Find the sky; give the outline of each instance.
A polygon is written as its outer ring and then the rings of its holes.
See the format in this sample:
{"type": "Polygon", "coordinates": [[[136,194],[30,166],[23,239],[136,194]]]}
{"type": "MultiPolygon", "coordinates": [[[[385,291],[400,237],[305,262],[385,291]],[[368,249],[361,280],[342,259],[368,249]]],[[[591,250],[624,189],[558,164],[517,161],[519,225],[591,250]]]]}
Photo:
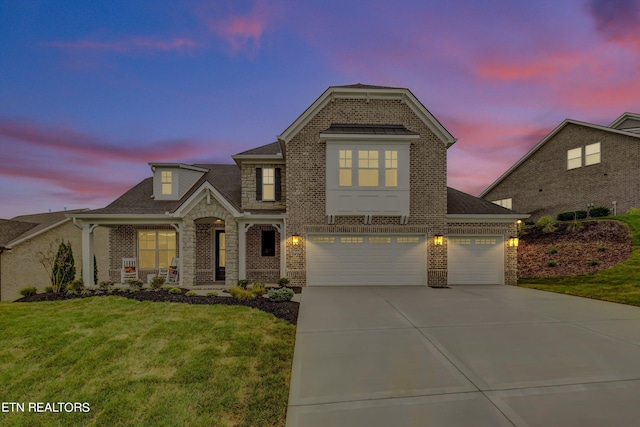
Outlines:
{"type": "Polygon", "coordinates": [[[448,152],[448,185],[476,196],[566,118],[607,126],[624,112],[640,112],[640,0],[452,0],[448,1],[328,0],[129,1],[0,0],[0,219],[39,212],[103,207],[150,174],[148,162],[232,163],[231,155],[272,142],[329,86],[359,83],[409,88],[458,141],[448,152]]]}

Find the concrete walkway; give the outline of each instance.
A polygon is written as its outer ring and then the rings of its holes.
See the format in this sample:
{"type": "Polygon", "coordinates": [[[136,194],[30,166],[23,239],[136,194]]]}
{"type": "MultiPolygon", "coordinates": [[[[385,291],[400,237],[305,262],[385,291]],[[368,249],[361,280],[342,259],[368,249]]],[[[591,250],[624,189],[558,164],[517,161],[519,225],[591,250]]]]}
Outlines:
{"type": "Polygon", "coordinates": [[[394,426],[631,426],[640,423],[640,308],[508,286],[467,286],[445,289],[414,287],[304,288],[298,322],[287,421],[287,427],[394,426]]]}

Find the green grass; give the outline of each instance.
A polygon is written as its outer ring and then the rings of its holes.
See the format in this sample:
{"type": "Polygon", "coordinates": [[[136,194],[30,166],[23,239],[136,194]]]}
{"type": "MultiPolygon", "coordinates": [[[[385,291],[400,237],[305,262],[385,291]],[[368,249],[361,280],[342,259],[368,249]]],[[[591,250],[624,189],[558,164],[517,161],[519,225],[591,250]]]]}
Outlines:
{"type": "Polygon", "coordinates": [[[200,305],[142,302],[112,296],[52,302],[26,303],[0,303],[0,402],[89,402],[90,413],[0,413],[0,425],[25,426],[103,426],[284,426],[296,327],[261,311],[240,306],[200,305]]]}
{"type": "Polygon", "coordinates": [[[599,271],[591,274],[579,276],[536,278],[524,278],[519,280],[518,286],[604,300],[640,306],[640,215],[626,215],[602,218],[603,219],[614,219],[622,221],[628,224],[632,230],[633,238],[632,242],[633,246],[630,258],[624,262],[609,269],[599,271]]]}

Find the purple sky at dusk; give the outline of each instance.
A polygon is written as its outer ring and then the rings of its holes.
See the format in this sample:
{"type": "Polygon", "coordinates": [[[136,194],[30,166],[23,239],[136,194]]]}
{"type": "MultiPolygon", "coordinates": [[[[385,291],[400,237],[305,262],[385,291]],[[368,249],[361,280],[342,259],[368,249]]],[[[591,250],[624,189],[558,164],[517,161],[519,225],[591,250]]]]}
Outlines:
{"type": "Polygon", "coordinates": [[[476,196],[565,118],[607,125],[625,111],[640,113],[640,0],[436,1],[289,1],[285,0],[209,1],[123,1],[105,2],[0,0],[0,218],[54,210],[103,207],[151,173],[147,162],[232,163],[230,155],[271,142],[329,86],[359,83],[408,87],[459,141],[449,150],[448,185],[476,196]]]}

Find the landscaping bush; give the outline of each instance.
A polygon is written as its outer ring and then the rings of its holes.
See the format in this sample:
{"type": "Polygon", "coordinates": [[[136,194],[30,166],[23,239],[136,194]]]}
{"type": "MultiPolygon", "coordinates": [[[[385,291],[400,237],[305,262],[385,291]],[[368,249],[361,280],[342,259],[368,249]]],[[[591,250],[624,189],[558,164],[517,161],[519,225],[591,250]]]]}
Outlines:
{"type": "Polygon", "coordinates": [[[256,297],[254,293],[252,291],[248,290],[238,287],[233,287],[228,290],[232,297],[242,300],[248,300],[255,299],[256,297]]]}
{"type": "Polygon", "coordinates": [[[632,207],[627,212],[627,214],[632,215],[640,215],[640,208],[636,208],[632,207]]]}
{"type": "Polygon", "coordinates": [[[558,264],[558,262],[556,261],[549,261],[547,264],[548,267],[556,267],[558,264]]]}
{"type": "Polygon", "coordinates": [[[542,227],[542,231],[545,233],[550,233],[556,230],[555,222],[548,216],[543,216],[537,221],[536,225],[542,227]]]}
{"type": "Polygon", "coordinates": [[[249,284],[249,281],[245,279],[241,279],[237,281],[237,287],[239,287],[246,290],[249,284]]]}
{"type": "Polygon", "coordinates": [[[23,288],[18,292],[23,296],[31,296],[36,294],[37,293],[37,289],[35,287],[31,286],[23,288]]]}
{"type": "Polygon", "coordinates": [[[206,295],[208,297],[214,297],[218,296],[218,292],[216,291],[209,291],[211,292],[207,292],[206,295]]]}
{"type": "Polygon", "coordinates": [[[551,254],[557,254],[558,252],[559,251],[555,248],[551,248],[549,252],[551,254]]]}
{"type": "Polygon", "coordinates": [[[253,292],[258,298],[266,293],[266,288],[264,283],[260,282],[254,282],[252,286],[251,292],[253,292]]]}
{"type": "Polygon", "coordinates": [[[198,295],[196,291],[190,290],[185,293],[186,296],[196,296],[198,295]]]}
{"type": "Polygon", "coordinates": [[[294,291],[288,288],[284,287],[285,288],[273,289],[268,290],[268,298],[273,301],[277,301],[281,302],[286,301],[290,301],[294,295],[294,291]]]}
{"type": "Polygon", "coordinates": [[[600,252],[605,252],[607,248],[604,246],[598,246],[597,249],[600,252]]]}
{"type": "Polygon", "coordinates": [[[290,284],[290,280],[287,278],[280,278],[279,280],[278,278],[277,284],[281,287],[286,287],[290,284]]]}
{"type": "Polygon", "coordinates": [[[68,284],[66,288],[68,292],[69,291],[73,290],[74,291],[79,292],[85,289],[85,287],[82,279],[77,279],[68,284]]]}
{"type": "Polygon", "coordinates": [[[595,207],[589,210],[589,216],[594,217],[602,217],[607,216],[611,213],[610,212],[609,208],[605,207],[595,207]]]}
{"type": "Polygon", "coordinates": [[[150,285],[152,289],[158,289],[162,288],[165,283],[165,278],[156,276],[151,280],[150,285]]]}
{"type": "Polygon", "coordinates": [[[168,292],[172,294],[181,294],[182,292],[180,288],[174,287],[169,287],[168,292]]]}
{"type": "Polygon", "coordinates": [[[591,260],[590,262],[589,260],[589,265],[592,266],[597,266],[601,264],[601,262],[596,260],[591,260]]]}
{"type": "Polygon", "coordinates": [[[138,279],[132,279],[128,281],[129,286],[132,291],[136,291],[141,289],[143,286],[144,285],[142,281],[138,279]]]}
{"type": "Polygon", "coordinates": [[[557,220],[560,221],[568,221],[576,219],[583,219],[587,218],[587,211],[581,210],[578,211],[564,212],[557,215],[557,220]]]}
{"type": "Polygon", "coordinates": [[[45,289],[45,293],[52,293],[53,291],[53,287],[51,286],[46,286],[45,289]]]}
{"type": "Polygon", "coordinates": [[[105,291],[110,291],[114,285],[114,282],[109,280],[105,281],[100,282],[99,287],[100,290],[105,291]]]}

